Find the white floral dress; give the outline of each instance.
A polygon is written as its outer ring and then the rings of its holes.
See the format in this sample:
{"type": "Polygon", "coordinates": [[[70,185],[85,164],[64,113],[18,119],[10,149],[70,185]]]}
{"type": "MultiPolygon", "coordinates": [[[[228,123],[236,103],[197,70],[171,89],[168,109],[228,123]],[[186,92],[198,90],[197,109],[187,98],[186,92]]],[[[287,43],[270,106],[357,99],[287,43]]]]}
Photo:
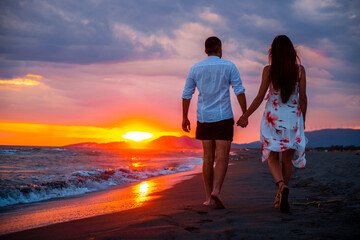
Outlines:
{"type": "Polygon", "coordinates": [[[260,128],[260,140],[262,147],[262,162],[266,161],[271,151],[276,152],[281,152],[290,149],[295,149],[294,159],[292,161],[293,165],[298,168],[302,168],[306,165],[305,152],[305,148],[307,141],[304,132],[304,125],[303,118],[299,103],[298,96],[299,88],[297,82],[294,93],[290,97],[287,103],[282,103],[280,93],[279,91],[275,91],[270,83],[268,95],[265,99],[267,101],[260,128]]]}

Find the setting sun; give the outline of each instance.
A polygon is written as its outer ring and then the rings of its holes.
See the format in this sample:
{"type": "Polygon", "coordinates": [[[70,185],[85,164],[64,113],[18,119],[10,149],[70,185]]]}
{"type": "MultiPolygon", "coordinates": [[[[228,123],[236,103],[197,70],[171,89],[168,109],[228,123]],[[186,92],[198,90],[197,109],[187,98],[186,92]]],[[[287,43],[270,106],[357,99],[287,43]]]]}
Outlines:
{"type": "Polygon", "coordinates": [[[154,136],[152,133],[144,132],[132,131],[134,132],[128,132],[124,135],[121,136],[125,139],[126,139],[139,142],[140,141],[151,138],[154,136]]]}

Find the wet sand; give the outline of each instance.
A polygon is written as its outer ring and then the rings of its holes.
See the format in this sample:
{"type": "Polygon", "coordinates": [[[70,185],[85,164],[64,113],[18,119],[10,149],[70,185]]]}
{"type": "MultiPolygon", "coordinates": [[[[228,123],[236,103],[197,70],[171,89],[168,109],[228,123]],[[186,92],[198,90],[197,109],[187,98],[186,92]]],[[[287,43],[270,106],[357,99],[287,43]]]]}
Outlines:
{"type": "Polygon", "coordinates": [[[305,169],[295,169],[290,183],[290,213],[280,213],[278,209],[272,208],[273,199],[276,193],[276,189],[267,165],[260,162],[260,151],[251,150],[233,155],[222,191],[222,196],[226,209],[219,210],[203,206],[204,194],[201,174],[196,174],[190,179],[177,184],[173,187],[159,193],[155,193],[156,197],[140,207],[120,212],[72,221],[0,236],[0,239],[149,239],[356,239],[360,237],[360,152],[307,152],[307,165],[305,169]]]}

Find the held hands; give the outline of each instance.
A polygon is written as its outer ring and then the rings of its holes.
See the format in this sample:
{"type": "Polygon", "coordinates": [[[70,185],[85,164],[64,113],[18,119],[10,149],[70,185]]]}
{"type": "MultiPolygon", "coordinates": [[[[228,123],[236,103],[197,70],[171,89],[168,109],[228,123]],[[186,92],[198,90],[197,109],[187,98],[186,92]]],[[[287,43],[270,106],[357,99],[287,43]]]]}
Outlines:
{"type": "Polygon", "coordinates": [[[190,122],[188,118],[183,118],[182,125],[182,127],[183,131],[188,132],[190,132],[191,128],[190,126],[190,122]]]}
{"type": "Polygon", "coordinates": [[[237,126],[239,126],[243,128],[245,128],[248,124],[248,118],[247,118],[243,115],[242,115],[237,122],[237,126]]]}

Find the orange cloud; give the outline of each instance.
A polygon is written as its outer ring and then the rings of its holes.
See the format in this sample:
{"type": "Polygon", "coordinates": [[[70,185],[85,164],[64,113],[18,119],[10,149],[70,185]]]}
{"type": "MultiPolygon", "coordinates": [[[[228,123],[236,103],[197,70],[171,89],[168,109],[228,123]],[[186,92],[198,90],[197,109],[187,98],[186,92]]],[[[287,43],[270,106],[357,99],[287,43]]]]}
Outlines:
{"type": "Polygon", "coordinates": [[[25,76],[29,77],[40,78],[44,78],[42,76],[33,74],[28,74],[25,76]]]}
{"type": "Polygon", "coordinates": [[[27,77],[35,78],[39,79],[43,77],[39,75],[29,74],[28,74],[23,78],[16,78],[7,80],[1,79],[0,80],[0,84],[8,85],[29,86],[35,86],[41,84],[38,81],[26,78],[27,77]]]}
{"type": "Polygon", "coordinates": [[[7,80],[0,80],[0,84],[15,85],[31,86],[35,86],[40,84],[40,82],[33,80],[28,79],[16,78],[17,79],[7,80]]]}

